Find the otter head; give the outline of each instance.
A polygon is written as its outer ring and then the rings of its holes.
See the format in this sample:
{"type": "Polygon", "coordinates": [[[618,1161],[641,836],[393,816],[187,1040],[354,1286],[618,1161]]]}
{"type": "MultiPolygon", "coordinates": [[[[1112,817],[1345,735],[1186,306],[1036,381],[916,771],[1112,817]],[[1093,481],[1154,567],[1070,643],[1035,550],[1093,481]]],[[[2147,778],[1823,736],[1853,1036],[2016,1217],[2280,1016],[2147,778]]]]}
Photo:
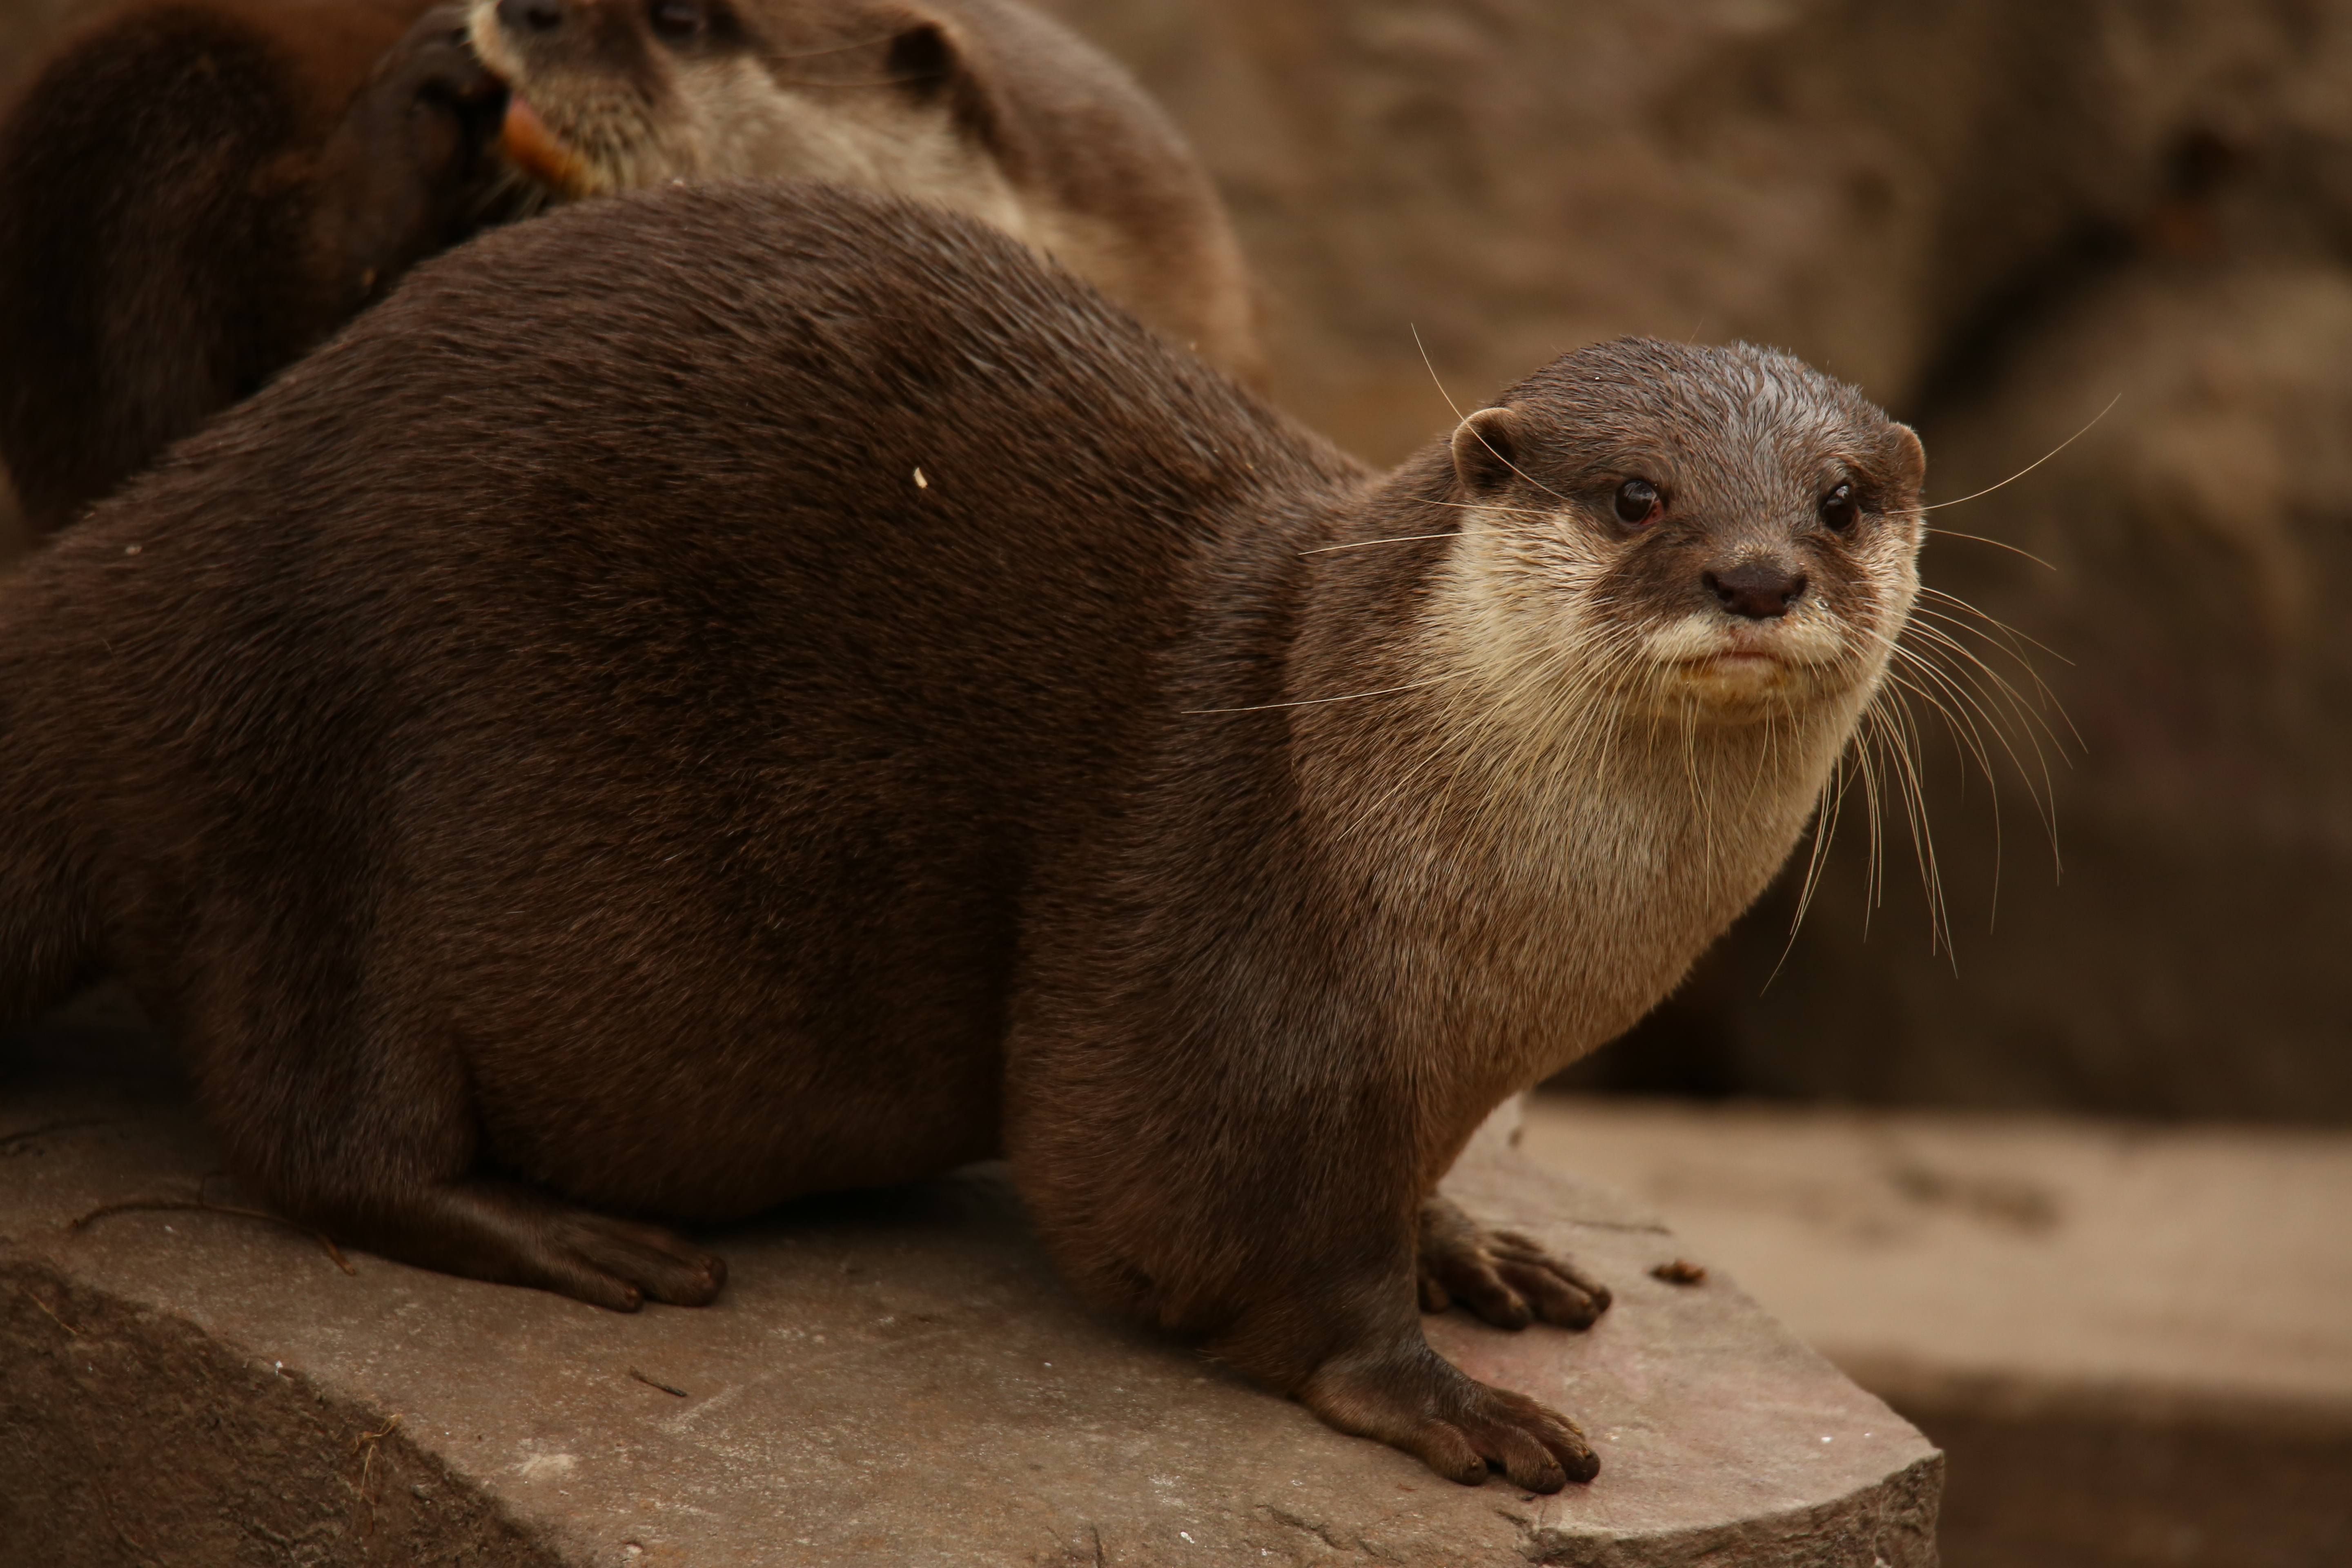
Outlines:
{"type": "Polygon", "coordinates": [[[1461,422],[1451,443],[1463,537],[1449,607],[1457,651],[1521,697],[1560,684],[1630,715],[1703,725],[1743,725],[1771,717],[1818,718],[1841,739],[1881,679],[1916,595],[1924,454],[1916,437],[1851,389],[1779,353],[1628,340],[1573,353],[1461,422]]]}
{"type": "Polygon", "coordinates": [[[688,178],[799,177],[830,180],[950,205],[1018,232],[1009,187],[992,149],[990,103],[948,24],[884,0],[796,4],[784,0],[473,0],[469,36],[477,54],[512,89],[503,143],[510,159],[561,197],[577,197],[688,178]]]}

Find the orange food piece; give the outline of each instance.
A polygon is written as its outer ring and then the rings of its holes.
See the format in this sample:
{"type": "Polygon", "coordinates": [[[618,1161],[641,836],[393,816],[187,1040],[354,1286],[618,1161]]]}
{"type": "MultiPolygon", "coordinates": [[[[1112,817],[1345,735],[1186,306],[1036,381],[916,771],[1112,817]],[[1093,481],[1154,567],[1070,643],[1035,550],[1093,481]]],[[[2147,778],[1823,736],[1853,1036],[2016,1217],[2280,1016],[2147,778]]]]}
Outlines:
{"type": "Polygon", "coordinates": [[[530,176],[565,195],[583,195],[585,163],[562,142],[520,92],[510,97],[502,127],[501,148],[506,156],[530,176]]]}

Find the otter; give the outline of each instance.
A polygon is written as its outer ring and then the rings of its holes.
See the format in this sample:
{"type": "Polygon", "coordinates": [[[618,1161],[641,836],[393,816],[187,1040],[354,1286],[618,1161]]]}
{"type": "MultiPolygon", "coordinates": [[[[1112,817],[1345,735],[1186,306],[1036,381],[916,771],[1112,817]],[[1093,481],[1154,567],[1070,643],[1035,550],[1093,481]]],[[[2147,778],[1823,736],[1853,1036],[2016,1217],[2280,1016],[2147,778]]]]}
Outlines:
{"type": "Polygon", "coordinates": [[[64,42],[0,123],[0,447],[35,532],[56,531],[215,412],[240,399],[388,289],[415,261],[457,242],[511,208],[520,196],[498,152],[505,94],[467,50],[459,8],[427,9],[426,0],[149,0],[112,13],[64,42]]]}
{"type": "Polygon", "coordinates": [[[1003,1154],[1059,1268],[1094,1303],[1182,1334],[1341,1429],[1398,1446],[1447,1477],[1553,1489],[1598,1468],[1572,1421],[1439,1359],[1418,1314],[1453,1296],[1493,1322],[1589,1324],[1608,1296],[1573,1267],[1433,1198],[1438,1179],[1495,1104],[1622,1029],[1665,991],[1787,858],[1883,673],[1916,587],[1921,447],[1855,392],[1775,353],[1628,341],[1569,353],[1376,477],[999,231],[940,209],[839,188],[752,183],[638,192],[503,229],[420,267],[403,289],[0,582],[0,1024],[32,1014],[101,968],[118,973],[176,1040],[225,1158],[287,1214],[392,1259],[622,1308],[711,1300],[724,1265],[660,1223],[745,1216],[794,1194],[898,1182],[1003,1154]]]}
{"type": "Polygon", "coordinates": [[[1179,134],[1124,70],[1055,22],[1005,0],[473,0],[470,32],[477,53],[511,89],[503,142],[510,158],[560,200],[684,179],[778,175],[845,183],[929,202],[982,219],[1059,260],[1166,334],[1254,386],[1265,379],[1253,284],[1216,193],[1179,134]]]}
{"type": "Polygon", "coordinates": [[[1250,278],[1213,188],[1164,117],[1117,66],[1057,26],[1005,0],[509,0],[425,9],[425,0],[142,0],[63,44],[0,128],[0,449],[35,534],[49,533],[389,291],[418,259],[558,201],[674,179],[779,174],[825,177],[946,205],[995,224],[1074,268],[1159,329],[1255,384],[1265,379],[1250,278]]]}

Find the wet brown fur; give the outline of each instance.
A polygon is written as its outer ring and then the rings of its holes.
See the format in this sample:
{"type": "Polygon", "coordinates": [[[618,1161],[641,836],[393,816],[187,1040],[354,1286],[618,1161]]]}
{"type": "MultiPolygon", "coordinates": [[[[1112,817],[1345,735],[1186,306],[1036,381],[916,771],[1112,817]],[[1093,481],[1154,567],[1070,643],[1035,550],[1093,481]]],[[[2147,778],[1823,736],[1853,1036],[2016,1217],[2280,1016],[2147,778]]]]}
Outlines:
{"type": "Polygon", "coordinates": [[[289,1213],[394,1258],[619,1305],[709,1300],[721,1266],[667,1232],[593,1211],[724,1220],[800,1193],[900,1180],[1003,1152],[1066,1275],[1094,1300],[1185,1332],[1343,1428],[1402,1446],[1449,1475],[1554,1488],[1596,1463],[1573,1426],[1528,1399],[1470,1381],[1429,1351],[1416,1316],[1415,1252],[1513,1258],[1424,1199],[1485,1112],[1651,1003],[1785,858],[1906,606],[1917,444],[1852,393],[1777,355],[1628,342],[1575,353],[1517,386],[1464,436],[1377,479],[997,233],[946,214],[818,186],[678,187],[576,207],[456,251],[0,584],[0,1022],[33,1012],[102,964],[120,973],[180,1043],[226,1156],[289,1213]],[[1898,560],[1839,587],[1858,654],[1816,706],[1636,743],[1573,727],[1651,687],[1525,689],[1459,654],[1458,623],[1488,601],[1538,616],[1578,605],[1528,563],[1546,550],[1623,563],[1691,614],[1712,603],[1692,574],[1729,554],[1898,560]],[[1606,512],[1628,463],[1666,464],[1666,521],[1636,540],[1606,512]],[[1866,486],[1872,511],[1852,540],[1821,539],[1812,498],[1838,473],[1866,486]],[[1682,799],[1686,767],[1733,781],[1682,799]],[[1511,586],[1478,563],[1517,553],[1511,586]]]}
{"type": "Polygon", "coordinates": [[[387,289],[411,264],[471,234],[494,211],[496,88],[457,44],[458,14],[422,23],[426,0],[142,0],[109,15],[60,45],[0,122],[0,448],[36,532],[59,528],[215,412],[240,399],[387,289]]]}

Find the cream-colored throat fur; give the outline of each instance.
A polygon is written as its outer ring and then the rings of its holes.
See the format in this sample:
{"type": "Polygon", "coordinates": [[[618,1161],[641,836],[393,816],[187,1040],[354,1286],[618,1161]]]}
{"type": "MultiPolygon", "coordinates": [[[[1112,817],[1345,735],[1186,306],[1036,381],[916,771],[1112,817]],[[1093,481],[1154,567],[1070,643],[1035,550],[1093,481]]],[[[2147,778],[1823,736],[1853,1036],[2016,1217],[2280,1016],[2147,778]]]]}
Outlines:
{"type": "Polygon", "coordinates": [[[1657,629],[1612,626],[1591,610],[1607,560],[1578,544],[1574,531],[1491,526],[1468,511],[1422,619],[1402,695],[1348,704],[1315,727],[1335,731],[1374,721],[1374,705],[1389,701],[1387,734],[1375,748],[1338,737],[1306,769],[1310,796],[1343,857],[1367,869],[1406,963],[1445,993],[1400,1000],[1445,1015],[1466,1003],[1492,1026],[1497,1093],[1534,1080],[1623,1031],[1678,981],[1696,954],[1760,893],[1797,843],[1882,675],[1885,654],[1834,626],[1790,626],[1788,643],[1812,657],[1847,656],[1755,710],[1675,699],[1656,673],[1660,644],[1672,658],[1698,634],[1671,622],[1657,629]]]}

